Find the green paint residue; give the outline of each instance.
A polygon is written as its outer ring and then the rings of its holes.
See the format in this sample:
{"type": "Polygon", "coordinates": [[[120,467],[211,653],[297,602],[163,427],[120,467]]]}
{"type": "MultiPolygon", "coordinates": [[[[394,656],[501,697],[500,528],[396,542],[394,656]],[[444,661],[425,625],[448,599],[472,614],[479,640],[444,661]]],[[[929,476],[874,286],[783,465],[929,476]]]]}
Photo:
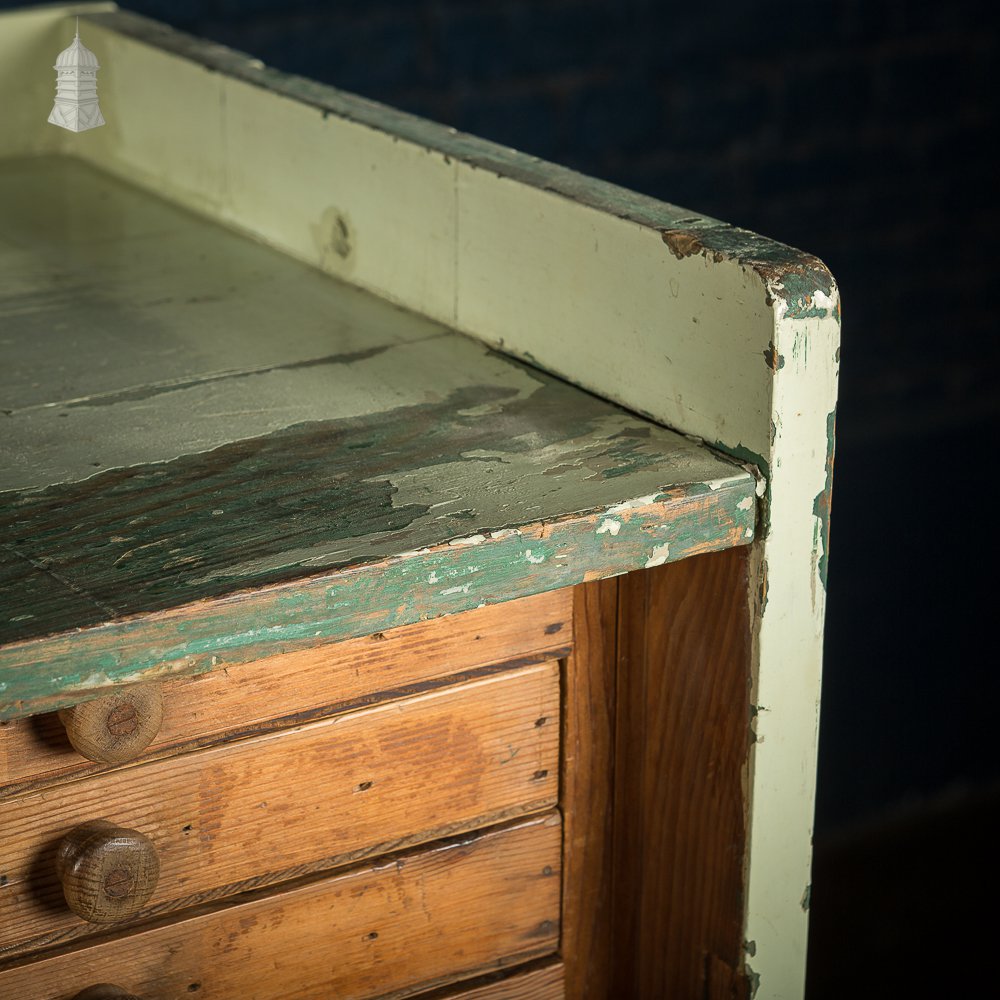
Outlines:
{"type": "Polygon", "coordinates": [[[587,578],[610,576],[641,567],[658,554],[668,561],[728,546],[754,524],[754,507],[739,507],[754,490],[748,478],[738,478],[713,492],[716,502],[705,504],[683,495],[665,499],[675,507],[666,520],[659,504],[624,510],[615,515],[595,514],[552,523],[543,538],[515,533],[486,537],[477,544],[446,545],[317,580],[294,583],[295,592],[254,595],[182,622],[169,618],[151,622],[140,618],[101,627],[92,635],[93,650],[79,643],[40,660],[38,652],[27,652],[19,662],[11,650],[2,673],[10,691],[10,703],[0,707],[0,716],[19,713],[16,703],[99,684],[134,682],[162,674],[165,667],[186,675],[213,669],[224,652],[227,664],[293,650],[323,640],[344,639],[451,613],[573,585],[587,578]],[[597,534],[595,528],[606,515],[619,523],[618,534],[597,534]]]}
{"type": "Polygon", "coordinates": [[[769,528],[769,515],[772,477],[769,463],[763,456],[744,446],[742,442],[732,445],[717,441],[710,446],[716,450],[732,457],[747,465],[754,467],[764,478],[765,484],[764,496],[756,505],[758,513],[755,534],[759,538],[767,535],[769,528]]]}
{"type": "Polygon", "coordinates": [[[826,474],[824,489],[816,495],[813,506],[813,513],[817,520],[817,537],[814,544],[820,545],[822,550],[817,562],[818,572],[825,591],[827,587],[829,546],[830,542],[830,519],[832,496],[832,486],[835,455],[835,441],[836,407],[827,415],[827,441],[826,474]]]}
{"type": "Polygon", "coordinates": [[[816,266],[791,269],[782,274],[775,285],[786,305],[785,316],[792,319],[827,318],[832,313],[834,318],[839,322],[840,316],[839,307],[832,310],[826,305],[820,305],[816,300],[816,292],[821,293],[824,299],[831,300],[834,295],[834,284],[831,274],[817,261],[816,266]]]}

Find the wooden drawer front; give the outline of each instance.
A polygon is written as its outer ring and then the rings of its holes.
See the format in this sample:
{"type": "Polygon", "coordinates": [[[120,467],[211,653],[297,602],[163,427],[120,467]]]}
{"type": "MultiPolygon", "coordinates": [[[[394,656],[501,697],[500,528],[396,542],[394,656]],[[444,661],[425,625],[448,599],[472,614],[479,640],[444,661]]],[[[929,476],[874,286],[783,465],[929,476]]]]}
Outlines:
{"type": "Polygon", "coordinates": [[[430,987],[458,978],[472,976],[502,964],[552,953],[558,944],[560,892],[560,827],[557,813],[505,828],[453,840],[299,887],[142,930],[0,972],[0,996],[63,1000],[94,983],[113,982],[149,1000],[194,996],[206,1000],[339,997],[366,998],[430,987]]]}
{"type": "MultiPolygon", "coordinates": [[[[571,590],[562,590],[399,628],[368,637],[217,669],[204,675],[164,682],[164,716],[158,736],[142,757],[146,760],[327,715],[359,703],[398,698],[428,682],[480,667],[566,653],[572,638],[571,590]]],[[[88,761],[74,752],[55,713],[0,723],[0,798],[35,788],[46,782],[111,769],[88,761]]]]}
{"type": "Polygon", "coordinates": [[[54,866],[57,842],[80,823],[101,818],[139,831],[153,842],[160,861],[159,883],[143,914],[156,913],[340,863],[545,808],[557,801],[559,743],[559,664],[551,661],[262,737],[84,779],[15,798],[0,804],[0,871],[7,879],[0,887],[0,955],[95,932],[96,928],[67,911],[54,866]]]}

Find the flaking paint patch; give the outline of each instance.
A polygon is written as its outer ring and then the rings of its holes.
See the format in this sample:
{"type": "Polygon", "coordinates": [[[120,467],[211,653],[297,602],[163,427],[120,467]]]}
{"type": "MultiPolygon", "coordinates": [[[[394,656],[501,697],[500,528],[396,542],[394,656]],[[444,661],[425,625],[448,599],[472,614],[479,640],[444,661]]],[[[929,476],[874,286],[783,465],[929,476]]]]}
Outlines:
{"type": "Polygon", "coordinates": [[[486,541],[486,536],[482,534],[474,534],[474,535],[451,540],[447,543],[452,547],[473,546],[478,545],[486,541]]]}
{"type": "Polygon", "coordinates": [[[631,511],[636,509],[648,507],[659,501],[663,498],[663,494],[657,493],[626,501],[609,507],[606,511],[607,515],[615,515],[631,511]]]}
{"type": "Polygon", "coordinates": [[[737,503],[737,509],[741,510],[748,511],[752,508],[753,502],[750,497],[746,497],[737,503]]]}
{"type": "Polygon", "coordinates": [[[651,552],[649,557],[644,565],[644,568],[650,568],[664,564],[669,559],[670,551],[669,543],[664,543],[654,547],[651,552]]]}
{"type": "Polygon", "coordinates": [[[543,563],[546,558],[544,554],[540,555],[533,555],[532,550],[528,549],[525,552],[525,558],[527,562],[537,565],[543,563]]]}
{"type": "Polygon", "coordinates": [[[504,539],[509,537],[520,536],[522,533],[521,529],[515,528],[505,528],[490,532],[489,536],[491,540],[496,541],[504,539]]]}
{"type": "Polygon", "coordinates": [[[767,366],[772,372],[776,372],[782,369],[785,364],[785,357],[777,351],[776,346],[773,341],[769,343],[767,348],[762,352],[767,366]]]}
{"type": "Polygon", "coordinates": [[[814,539],[814,559],[818,575],[824,589],[827,589],[829,547],[830,541],[830,521],[832,494],[832,484],[835,460],[836,406],[827,416],[827,441],[826,474],[824,488],[814,497],[813,514],[818,519],[814,539]]]}
{"type": "Polygon", "coordinates": [[[611,518],[604,518],[597,530],[596,534],[603,534],[608,533],[613,536],[617,536],[621,528],[621,522],[611,518]]]}
{"type": "Polygon", "coordinates": [[[697,235],[691,232],[682,230],[663,230],[661,234],[662,240],[676,259],[680,260],[702,252],[705,248],[697,235]]]}

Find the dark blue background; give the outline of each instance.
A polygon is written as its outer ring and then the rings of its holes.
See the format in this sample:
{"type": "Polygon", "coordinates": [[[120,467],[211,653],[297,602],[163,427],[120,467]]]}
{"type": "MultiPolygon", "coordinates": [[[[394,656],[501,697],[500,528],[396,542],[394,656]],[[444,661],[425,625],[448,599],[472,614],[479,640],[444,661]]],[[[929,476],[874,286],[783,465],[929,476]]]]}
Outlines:
{"type": "Polygon", "coordinates": [[[997,587],[992,577],[998,512],[993,485],[1000,398],[994,387],[1000,358],[995,318],[996,164],[985,151],[997,130],[997,31],[991,3],[923,3],[900,0],[824,0],[796,5],[563,0],[374,0],[361,4],[266,0],[135,0],[127,6],[185,30],[243,49],[279,68],[323,80],[760,232],[821,255],[841,282],[844,320],[817,823],[819,838],[908,803],[999,778],[1000,758],[994,747],[999,686],[993,635],[997,587]]]}

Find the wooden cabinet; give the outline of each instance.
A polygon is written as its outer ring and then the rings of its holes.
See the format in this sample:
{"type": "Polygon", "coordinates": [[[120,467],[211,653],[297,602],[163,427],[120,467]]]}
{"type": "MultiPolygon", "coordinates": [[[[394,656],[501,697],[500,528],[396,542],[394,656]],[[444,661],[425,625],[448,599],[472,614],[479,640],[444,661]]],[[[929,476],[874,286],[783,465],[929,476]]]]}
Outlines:
{"type": "Polygon", "coordinates": [[[484,1000],[794,997],[801,993],[839,323],[835,284],[819,261],[763,239],[302,80],[99,3],[82,7],[81,38],[99,57],[102,127],[79,135],[48,125],[33,104],[51,105],[50,65],[78,8],[47,7],[0,15],[0,75],[18,73],[0,149],[0,397],[6,433],[0,437],[0,997],[282,998],[411,996],[484,1000]]]}

